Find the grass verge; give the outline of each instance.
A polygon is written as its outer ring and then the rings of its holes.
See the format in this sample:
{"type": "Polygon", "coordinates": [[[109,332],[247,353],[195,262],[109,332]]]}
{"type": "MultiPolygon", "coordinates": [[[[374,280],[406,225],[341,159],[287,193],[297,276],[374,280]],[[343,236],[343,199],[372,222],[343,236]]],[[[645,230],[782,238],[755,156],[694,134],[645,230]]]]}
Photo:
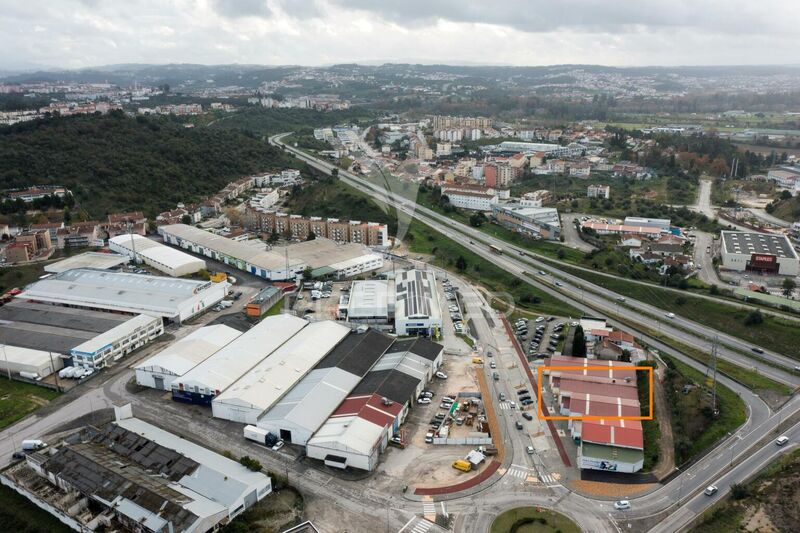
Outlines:
{"type": "Polygon", "coordinates": [[[0,429],[5,428],[59,396],[57,391],[22,382],[10,380],[4,375],[0,379],[0,429]]]}
{"type": "Polygon", "coordinates": [[[526,533],[580,533],[581,529],[576,523],[561,513],[546,509],[539,510],[535,507],[521,507],[506,511],[497,516],[491,526],[491,533],[507,533],[511,532],[526,533]]]}
{"type": "Polygon", "coordinates": [[[746,421],[746,405],[737,394],[723,385],[716,383],[716,398],[719,414],[715,416],[710,404],[710,393],[705,387],[705,377],[702,373],[674,358],[662,355],[667,365],[665,388],[668,402],[672,409],[671,421],[675,444],[676,465],[682,465],[700,455],[722,438],[733,432],[746,421]]]}

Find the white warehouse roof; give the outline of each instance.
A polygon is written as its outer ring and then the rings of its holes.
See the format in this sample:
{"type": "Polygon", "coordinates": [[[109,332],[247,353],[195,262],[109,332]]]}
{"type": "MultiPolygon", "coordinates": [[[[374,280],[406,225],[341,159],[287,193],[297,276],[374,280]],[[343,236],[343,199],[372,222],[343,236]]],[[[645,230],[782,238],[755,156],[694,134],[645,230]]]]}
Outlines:
{"type": "Polygon", "coordinates": [[[257,364],[309,324],[305,320],[291,315],[277,315],[266,318],[191,370],[173,382],[173,388],[183,385],[185,390],[190,390],[192,386],[207,390],[212,394],[226,389],[238,380],[257,364]]]}
{"type": "Polygon", "coordinates": [[[255,424],[258,416],[268,409],[284,395],[335,347],[350,332],[349,328],[332,321],[322,321],[309,324],[250,370],[213,400],[212,407],[215,417],[230,419],[226,415],[226,410],[229,406],[235,410],[245,410],[249,413],[246,422],[255,424]]]}
{"type": "Polygon", "coordinates": [[[347,310],[348,319],[383,317],[389,317],[389,282],[384,280],[365,280],[361,281],[357,280],[352,283],[347,310]]]}
{"type": "Polygon", "coordinates": [[[134,254],[146,264],[169,274],[177,277],[194,273],[207,267],[205,261],[174,248],[165,245],[137,234],[123,234],[109,239],[109,247],[113,250],[127,255],[132,258],[134,254]]]}
{"type": "Polygon", "coordinates": [[[370,455],[384,432],[384,428],[358,416],[330,417],[307,443],[308,447],[315,446],[364,455],[370,455]]]}
{"type": "Polygon", "coordinates": [[[46,265],[43,269],[49,273],[58,273],[77,268],[92,268],[108,270],[129,262],[129,257],[115,253],[86,252],[68,257],[59,261],[46,265]]]}
{"type": "Polygon", "coordinates": [[[135,370],[155,371],[176,376],[182,376],[209,357],[241,335],[239,331],[223,324],[217,324],[200,328],[183,338],[136,366],[135,370]]]}
{"type": "Polygon", "coordinates": [[[196,314],[204,306],[211,306],[223,298],[227,285],[223,283],[213,284],[209,281],[200,281],[81,268],[69,270],[38,281],[28,286],[17,298],[36,301],[121,311],[132,313],[145,313],[170,318],[178,317],[183,314],[196,314]]]}

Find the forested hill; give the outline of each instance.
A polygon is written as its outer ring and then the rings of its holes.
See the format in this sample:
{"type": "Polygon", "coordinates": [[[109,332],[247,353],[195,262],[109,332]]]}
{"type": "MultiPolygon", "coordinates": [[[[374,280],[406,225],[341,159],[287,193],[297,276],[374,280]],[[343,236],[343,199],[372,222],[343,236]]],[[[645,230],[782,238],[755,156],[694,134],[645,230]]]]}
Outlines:
{"type": "Polygon", "coordinates": [[[167,118],[130,118],[118,111],[105,116],[77,116],[28,122],[0,128],[0,188],[4,189],[44,184],[60,184],[72,190],[79,204],[92,217],[102,217],[111,212],[136,209],[145,211],[150,216],[173,207],[180,201],[191,201],[216,192],[231,180],[253,173],[296,166],[297,162],[265,142],[238,131],[222,129],[188,128],[167,118]]]}

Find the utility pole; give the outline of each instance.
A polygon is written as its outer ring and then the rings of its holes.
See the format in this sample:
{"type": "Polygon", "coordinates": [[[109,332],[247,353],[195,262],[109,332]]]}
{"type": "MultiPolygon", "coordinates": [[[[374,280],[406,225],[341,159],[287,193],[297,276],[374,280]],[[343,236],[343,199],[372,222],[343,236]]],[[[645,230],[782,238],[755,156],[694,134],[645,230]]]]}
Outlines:
{"type": "Polygon", "coordinates": [[[131,219],[127,219],[126,222],[127,227],[133,256],[133,260],[134,266],[138,263],[137,258],[134,239],[132,235],[133,235],[133,223],[131,219]]]}
{"type": "Polygon", "coordinates": [[[706,386],[711,388],[712,400],[712,411],[715,417],[717,413],[716,400],[716,388],[717,366],[718,335],[715,335],[712,346],[710,365],[707,367],[706,374],[706,386]]]}

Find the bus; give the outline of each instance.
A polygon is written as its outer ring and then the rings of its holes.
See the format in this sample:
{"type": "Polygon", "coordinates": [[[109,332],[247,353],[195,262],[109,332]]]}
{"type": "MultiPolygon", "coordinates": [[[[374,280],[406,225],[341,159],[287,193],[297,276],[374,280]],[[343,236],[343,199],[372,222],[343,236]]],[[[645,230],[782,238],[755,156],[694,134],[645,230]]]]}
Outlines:
{"type": "Polygon", "coordinates": [[[499,247],[495,245],[489,245],[489,250],[494,253],[498,254],[502,254],[503,252],[503,250],[499,247]]]}

